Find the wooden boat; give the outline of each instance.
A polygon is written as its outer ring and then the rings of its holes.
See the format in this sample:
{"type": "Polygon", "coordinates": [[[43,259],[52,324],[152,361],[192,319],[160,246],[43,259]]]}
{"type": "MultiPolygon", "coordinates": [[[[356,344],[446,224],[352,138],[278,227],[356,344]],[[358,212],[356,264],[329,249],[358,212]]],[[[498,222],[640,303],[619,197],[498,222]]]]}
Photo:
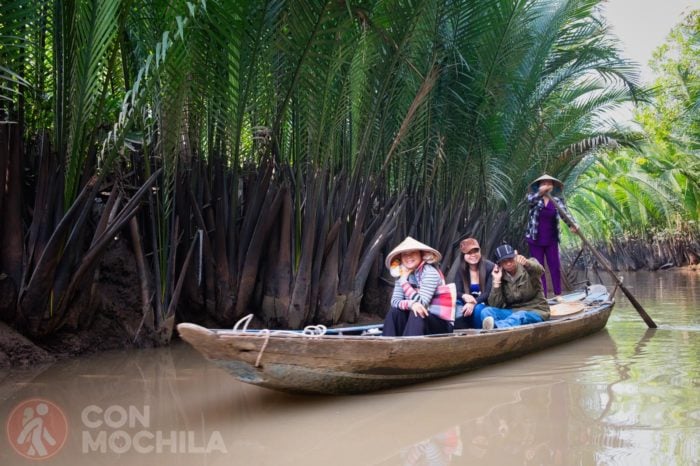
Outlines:
{"type": "Polygon", "coordinates": [[[287,392],[321,394],[352,394],[409,384],[460,373],[495,362],[502,361],[591,334],[605,327],[614,303],[605,287],[594,285],[582,291],[563,296],[566,302],[580,302],[584,304],[582,311],[544,322],[505,329],[481,330],[474,329],[460,330],[454,333],[416,337],[387,337],[372,335],[371,329],[382,326],[371,326],[299,332],[238,329],[239,324],[232,330],[215,330],[188,323],[178,324],[179,335],[206,357],[244,382],[287,392]],[[362,329],[366,335],[354,335],[362,329]]]}

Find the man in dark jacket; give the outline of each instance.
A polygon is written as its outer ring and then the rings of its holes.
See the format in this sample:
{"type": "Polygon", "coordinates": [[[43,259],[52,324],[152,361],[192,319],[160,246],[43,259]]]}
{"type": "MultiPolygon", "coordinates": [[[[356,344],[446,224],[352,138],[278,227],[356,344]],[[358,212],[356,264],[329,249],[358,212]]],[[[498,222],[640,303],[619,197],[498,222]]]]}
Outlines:
{"type": "Polygon", "coordinates": [[[544,267],[534,258],[528,259],[518,253],[509,245],[505,244],[498,247],[495,252],[495,260],[497,264],[492,273],[492,288],[487,302],[488,306],[482,309],[480,315],[483,329],[503,328],[539,322],[549,319],[550,313],[548,304],[544,294],[541,278],[544,273],[544,267]]]}

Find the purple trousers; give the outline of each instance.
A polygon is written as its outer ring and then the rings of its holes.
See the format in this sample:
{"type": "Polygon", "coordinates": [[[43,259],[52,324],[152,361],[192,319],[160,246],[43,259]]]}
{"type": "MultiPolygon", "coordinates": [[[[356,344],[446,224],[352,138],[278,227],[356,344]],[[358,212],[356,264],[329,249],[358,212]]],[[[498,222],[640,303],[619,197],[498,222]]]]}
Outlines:
{"type": "MultiPolygon", "coordinates": [[[[557,295],[561,295],[561,271],[559,251],[558,246],[558,242],[554,242],[547,245],[539,245],[529,242],[530,253],[532,257],[536,258],[545,269],[549,271],[552,283],[554,294],[557,295]],[[545,257],[546,259],[546,267],[545,264],[545,257]]],[[[543,288],[545,297],[547,296],[547,287],[546,272],[542,277],[543,288]]]]}

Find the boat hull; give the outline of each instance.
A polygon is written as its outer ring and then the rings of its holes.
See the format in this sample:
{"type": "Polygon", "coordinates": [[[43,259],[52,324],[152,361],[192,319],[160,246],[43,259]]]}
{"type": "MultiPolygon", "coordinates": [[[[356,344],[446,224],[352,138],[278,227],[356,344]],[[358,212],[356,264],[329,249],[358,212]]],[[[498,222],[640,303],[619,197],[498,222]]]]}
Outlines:
{"type": "Polygon", "coordinates": [[[459,331],[452,334],[417,337],[389,337],[332,335],[310,336],[301,334],[212,330],[186,323],[178,325],[179,334],[206,357],[241,381],[277,390],[299,393],[328,394],[353,394],[405,385],[465,372],[489,364],[509,359],[589,335],[605,327],[613,306],[613,302],[602,302],[577,315],[555,320],[505,329],[459,331]]]}

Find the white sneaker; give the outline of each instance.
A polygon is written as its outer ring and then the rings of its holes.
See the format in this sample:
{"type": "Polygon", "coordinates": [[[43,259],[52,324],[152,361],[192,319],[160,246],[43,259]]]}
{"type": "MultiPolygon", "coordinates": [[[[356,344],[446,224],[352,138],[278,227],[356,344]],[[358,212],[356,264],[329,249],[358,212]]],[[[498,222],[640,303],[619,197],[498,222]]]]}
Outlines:
{"type": "Polygon", "coordinates": [[[482,326],[484,330],[492,330],[494,327],[494,318],[491,316],[487,316],[483,321],[482,326]]]}

